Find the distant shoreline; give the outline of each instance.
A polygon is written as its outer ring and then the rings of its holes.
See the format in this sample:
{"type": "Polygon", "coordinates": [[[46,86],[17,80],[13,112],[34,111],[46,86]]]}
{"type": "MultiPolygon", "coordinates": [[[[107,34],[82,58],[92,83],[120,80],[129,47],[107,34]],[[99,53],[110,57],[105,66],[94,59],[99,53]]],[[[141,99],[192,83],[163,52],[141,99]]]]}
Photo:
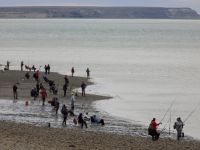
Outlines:
{"type": "Polygon", "coordinates": [[[0,7],[0,18],[31,18],[29,19],[37,18],[35,19],[42,18],[63,18],[67,19],[71,18],[75,19],[76,18],[82,19],[80,18],[91,19],[200,19],[200,15],[194,10],[190,8],[175,8],[153,7],[106,7],[100,6],[102,7],[94,6],[19,6],[15,7],[0,7]]]}

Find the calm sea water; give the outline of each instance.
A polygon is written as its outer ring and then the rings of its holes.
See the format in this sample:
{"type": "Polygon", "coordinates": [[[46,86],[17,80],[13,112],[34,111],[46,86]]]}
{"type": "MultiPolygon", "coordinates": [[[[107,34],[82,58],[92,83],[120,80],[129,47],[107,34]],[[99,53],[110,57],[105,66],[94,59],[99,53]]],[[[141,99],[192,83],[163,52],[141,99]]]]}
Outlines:
{"type": "MultiPolygon", "coordinates": [[[[171,130],[176,117],[182,117],[184,121],[190,113],[191,117],[185,123],[185,133],[194,137],[200,139],[200,119],[199,115],[200,111],[200,106],[196,107],[200,102],[200,21],[184,20],[99,20],[93,19],[89,20],[85,19],[70,19],[66,20],[62,19],[39,19],[31,20],[33,19],[5,20],[0,20],[0,63],[3,64],[10,59],[13,69],[19,68],[20,61],[23,60],[26,64],[39,66],[50,63],[53,70],[65,74],[70,74],[71,67],[74,66],[76,71],[75,75],[86,76],[85,70],[88,66],[91,71],[92,80],[97,84],[87,88],[88,91],[95,93],[113,96],[113,99],[109,100],[96,102],[94,106],[101,110],[107,112],[111,115],[116,116],[135,123],[147,126],[153,117],[156,117],[158,121],[162,119],[166,111],[174,101],[171,112],[172,116],[171,130]],[[191,112],[196,108],[194,113],[191,112]]],[[[164,119],[161,130],[165,125],[168,131],[168,124],[170,116],[169,112],[164,119]]]]}

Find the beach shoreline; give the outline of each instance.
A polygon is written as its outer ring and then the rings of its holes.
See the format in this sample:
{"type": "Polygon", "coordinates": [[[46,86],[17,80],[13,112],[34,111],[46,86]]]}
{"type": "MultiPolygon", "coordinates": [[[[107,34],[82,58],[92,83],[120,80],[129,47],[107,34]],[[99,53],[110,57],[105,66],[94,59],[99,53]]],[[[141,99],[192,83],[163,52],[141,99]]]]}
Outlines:
{"type": "MultiPolygon", "coordinates": [[[[21,149],[21,150],[29,148],[36,149],[103,149],[154,149],[159,145],[161,149],[174,149],[174,147],[177,149],[198,149],[200,145],[199,141],[193,140],[187,141],[183,140],[181,143],[169,138],[163,138],[156,143],[152,142],[150,138],[134,135],[132,136],[128,134],[128,130],[125,133],[125,135],[116,134],[115,131],[111,133],[107,133],[104,127],[93,127],[92,130],[82,130],[78,128],[50,128],[50,129],[46,126],[37,127],[30,124],[16,123],[13,121],[8,120],[6,121],[0,121],[1,131],[1,136],[0,138],[2,142],[0,145],[0,149],[21,149]],[[40,136],[44,137],[49,144],[45,143],[40,140],[40,136]],[[52,146],[53,135],[55,135],[57,140],[55,140],[56,144],[52,146]],[[88,140],[84,139],[88,136],[88,140]],[[33,134],[33,130],[36,131],[33,134]],[[29,141],[28,144],[25,142],[29,141]]],[[[26,72],[16,71],[6,71],[4,72],[0,72],[0,78],[4,80],[0,80],[0,99],[13,100],[12,85],[18,82],[19,88],[19,97],[20,101],[24,101],[31,100],[30,95],[30,91],[33,86],[35,86],[35,81],[31,79],[27,81],[24,76],[26,72]]],[[[99,100],[108,99],[111,97],[88,94],[86,89],[86,97],[82,97],[79,92],[76,98],[75,110],[77,106],[78,111],[83,111],[83,104],[85,111],[95,113],[102,114],[93,108],[93,102],[99,100]]],[[[61,92],[58,93],[60,102],[68,104],[72,89],[79,88],[82,81],[86,82],[88,85],[93,84],[86,79],[88,78],[80,77],[69,77],[70,83],[70,89],[67,94],[67,97],[63,97],[61,92]]],[[[47,76],[51,79],[56,79],[55,81],[59,91],[62,91],[62,84],[64,81],[64,75],[56,73],[51,73],[47,76]]],[[[142,126],[135,126],[131,127],[123,121],[119,121],[114,124],[111,128],[115,125],[118,127],[117,125],[123,126],[127,129],[132,128],[136,130],[142,126]]],[[[104,117],[108,124],[114,121],[114,117],[110,117],[106,118],[106,114],[104,117]]],[[[53,95],[49,95],[48,99],[52,99],[53,95]]],[[[34,72],[30,72],[31,78],[33,73],[34,72]]],[[[126,130],[122,130],[121,133],[122,133],[126,130]]],[[[42,72],[41,75],[45,75],[42,72]]]]}

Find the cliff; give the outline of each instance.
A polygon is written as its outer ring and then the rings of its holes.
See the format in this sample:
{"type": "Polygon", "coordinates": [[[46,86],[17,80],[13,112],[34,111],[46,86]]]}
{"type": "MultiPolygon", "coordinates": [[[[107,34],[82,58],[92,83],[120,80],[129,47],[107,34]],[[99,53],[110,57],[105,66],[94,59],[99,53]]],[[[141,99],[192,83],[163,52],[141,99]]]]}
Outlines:
{"type": "Polygon", "coordinates": [[[34,6],[32,7],[0,7],[0,18],[113,18],[134,19],[156,19],[154,18],[161,19],[200,19],[200,15],[195,11],[189,8],[172,8],[150,7],[90,7],[86,7],[56,6],[34,6]]]}

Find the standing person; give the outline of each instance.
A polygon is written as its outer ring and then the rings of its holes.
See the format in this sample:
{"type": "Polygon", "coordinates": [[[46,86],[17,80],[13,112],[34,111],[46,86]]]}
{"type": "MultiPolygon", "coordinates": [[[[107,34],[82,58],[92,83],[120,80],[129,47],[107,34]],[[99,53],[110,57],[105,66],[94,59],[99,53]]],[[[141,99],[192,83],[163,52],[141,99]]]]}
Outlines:
{"type": "Polygon", "coordinates": [[[39,94],[40,86],[39,81],[37,81],[36,86],[37,93],[39,94]]]}
{"type": "Polygon", "coordinates": [[[59,102],[57,98],[55,102],[55,106],[56,116],[58,113],[60,103],[59,102]]]}
{"type": "Polygon", "coordinates": [[[154,118],[153,118],[150,124],[148,129],[149,135],[153,136],[152,137],[153,142],[154,141],[159,139],[160,133],[157,132],[157,127],[161,124],[163,123],[156,123],[156,119],[154,118]]]}
{"type": "Polygon", "coordinates": [[[88,80],[90,77],[90,72],[89,68],[86,69],[87,76],[88,80]]]}
{"type": "Polygon", "coordinates": [[[66,122],[68,114],[68,111],[66,105],[65,107],[65,103],[62,107],[61,112],[63,116],[63,123],[62,121],[63,126],[66,126],[66,122]]]}
{"type": "Polygon", "coordinates": [[[44,66],[45,72],[46,75],[47,73],[47,65],[44,66]]]}
{"type": "Polygon", "coordinates": [[[10,63],[11,62],[7,61],[7,70],[9,70],[10,63]]]}
{"type": "Polygon", "coordinates": [[[23,71],[23,67],[24,65],[23,61],[21,61],[21,71],[23,71]]]}
{"type": "Polygon", "coordinates": [[[33,76],[38,83],[39,81],[39,76],[40,74],[38,69],[33,75],[33,76]]]}
{"type": "Polygon", "coordinates": [[[13,92],[14,100],[17,99],[18,99],[18,95],[17,90],[18,88],[16,84],[14,84],[13,87],[13,92]]]}
{"type": "Polygon", "coordinates": [[[47,73],[50,74],[50,65],[48,63],[47,68],[47,73]]]}
{"type": "Polygon", "coordinates": [[[69,80],[67,76],[68,75],[65,75],[64,79],[65,81],[65,85],[66,83],[68,87],[69,81],[69,80]]]}
{"type": "Polygon", "coordinates": [[[35,101],[38,95],[37,89],[35,88],[34,87],[31,91],[31,97],[35,98],[34,99],[35,101]]]}
{"type": "Polygon", "coordinates": [[[85,96],[85,91],[86,85],[83,80],[81,86],[82,92],[82,96],[85,96]]]}
{"type": "Polygon", "coordinates": [[[65,98],[67,90],[67,85],[66,82],[63,86],[64,96],[65,98]]]}
{"type": "Polygon", "coordinates": [[[78,122],[81,126],[82,129],[84,124],[87,129],[87,124],[85,120],[84,121],[83,116],[81,112],[78,117],[78,122]]]}
{"type": "Polygon", "coordinates": [[[25,75],[26,79],[29,79],[30,77],[29,71],[28,73],[27,71],[25,75]]]}
{"type": "Polygon", "coordinates": [[[35,64],[34,66],[33,64],[32,69],[35,73],[36,69],[35,64]]]}
{"type": "Polygon", "coordinates": [[[45,101],[46,97],[47,99],[47,94],[45,88],[43,88],[40,93],[42,98],[43,104],[42,104],[44,107],[45,101]]]}
{"type": "Polygon", "coordinates": [[[175,122],[173,127],[175,127],[173,128],[177,130],[177,140],[180,140],[180,137],[184,137],[184,133],[182,132],[184,124],[181,119],[182,118],[178,117],[176,122],[175,122]]]}
{"type": "Polygon", "coordinates": [[[70,100],[71,104],[71,112],[75,113],[74,112],[74,108],[75,104],[74,106],[75,100],[74,92],[73,94],[72,92],[70,100]]]}
{"type": "Polygon", "coordinates": [[[71,70],[72,76],[73,77],[75,72],[74,68],[73,66],[71,70]]]}

